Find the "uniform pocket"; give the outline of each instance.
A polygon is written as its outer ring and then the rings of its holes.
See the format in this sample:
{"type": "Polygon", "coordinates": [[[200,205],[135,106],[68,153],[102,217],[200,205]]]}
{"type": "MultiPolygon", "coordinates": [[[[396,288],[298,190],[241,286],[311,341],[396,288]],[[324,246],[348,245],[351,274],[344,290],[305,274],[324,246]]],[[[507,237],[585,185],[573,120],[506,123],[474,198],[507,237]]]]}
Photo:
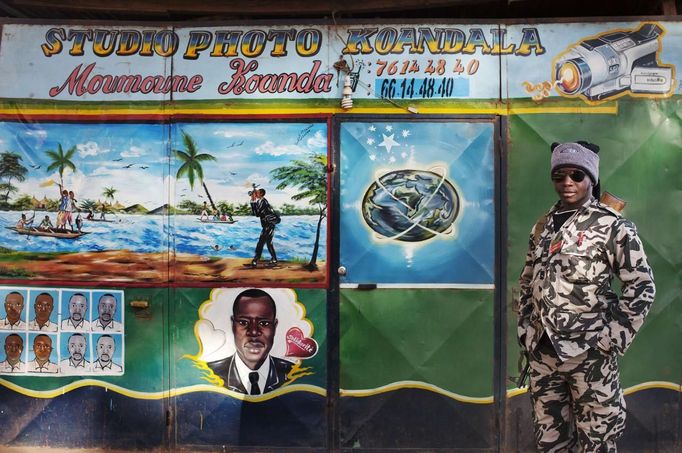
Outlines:
{"type": "Polygon", "coordinates": [[[604,320],[602,314],[598,312],[580,312],[557,311],[554,314],[555,328],[559,334],[570,334],[587,332],[600,331],[604,328],[604,320]]]}
{"type": "Polygon", "coordinates": [[[592,282],[595,277],[593,262],[592,257],[588,254],[562,254],[557,257],[561,263],[561,273],[562,279],[570,283],[576,283],[583,284],[592,282]]]}

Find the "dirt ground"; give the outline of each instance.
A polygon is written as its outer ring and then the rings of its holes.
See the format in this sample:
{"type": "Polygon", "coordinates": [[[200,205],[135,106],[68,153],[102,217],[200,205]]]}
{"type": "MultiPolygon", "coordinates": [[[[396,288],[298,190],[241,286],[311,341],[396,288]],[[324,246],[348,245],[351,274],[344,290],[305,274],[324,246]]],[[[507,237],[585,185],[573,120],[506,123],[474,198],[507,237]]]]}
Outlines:
{"type": "Polygon", "coordinates": [[[113,251],[62,254],[43,258],[27,258],[8,262],[0,262],[0,278],[15,278],[48,281],[98,281],[129,283],[157,283],[164,284],[168,281],[189,286],[193,283],[237,283],[242,282],[250,284],[315,284],[324,285],[326,278],[326,265],[324,261],[317,263],[317,269],[308,270],[305,263],[280,261],[275,267],[268,266],[266,261],[262,262],[255,268],[249,267],[250,259],[223,258],[200,256],[188,254],[146,253],[137,253],[121,250],[113,251]]]}

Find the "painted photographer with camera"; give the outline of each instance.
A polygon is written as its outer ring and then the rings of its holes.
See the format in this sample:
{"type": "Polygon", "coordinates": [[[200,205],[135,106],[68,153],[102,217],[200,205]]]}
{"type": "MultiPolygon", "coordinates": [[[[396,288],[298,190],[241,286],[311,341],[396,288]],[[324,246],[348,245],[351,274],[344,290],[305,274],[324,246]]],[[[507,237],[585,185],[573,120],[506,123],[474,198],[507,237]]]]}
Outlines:
{"type": "Polygon", "coordinates": [[[268,266],[276,266],[278,262],[275,249],[272,243],[276,226],[281,220],[279,215],[274,211],[265,197],[266,189],[254,187],[249,193],[251,198],[250,203],[253,215],[259,217],[262,229],[256,248],[254,257],[251,263],[251,267],[256,267],[261,257],[263,246],[266,245],[271,257],[268,266]]]}

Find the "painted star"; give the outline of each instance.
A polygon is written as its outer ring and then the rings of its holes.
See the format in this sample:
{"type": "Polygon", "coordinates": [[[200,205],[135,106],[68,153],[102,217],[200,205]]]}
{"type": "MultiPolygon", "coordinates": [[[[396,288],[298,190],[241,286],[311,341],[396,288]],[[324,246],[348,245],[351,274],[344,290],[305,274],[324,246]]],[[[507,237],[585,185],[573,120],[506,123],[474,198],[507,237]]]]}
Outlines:
{"type": "Polygon", "coordinates": [[[368,138],[366,142],[367,144],[371,146],[372,145],[375,143],[375,139],[373,138],[368,138]]]}
{"type": "Polygon", "coordinates": [[[403,138],[406,138],[411,135],[411,132],[409,130],[403,129],[405,130],[402,130],[401,134],[403,138]]]}
{"type": "Polygon", "coordinates": [[[372,155],[369,155],[370,160],[374,161],[375,159],[376,161],[376,155],[374,154],[370,154],[372,155]]]}
{"type": "Polygon", "coordinates": [[[377,146],[382,146],[386,148],[387,152],[391,152],[392,147],[396,146],[397,147],[401,146],[400,145],[400,144],[394,140],[394,133],[389,136],[382,134],[383,138],[383,141],[377,146]]]}
{"type": "Polygon", "coordinates": [[[385,129],[387,132],[391,132],[393,130],[393,126],[391,125],[387,125],[386,124],[385,129]]]}
{"type": "Polygon", "coordinates": [[[373,132],[376,131],[376,127],[373,125],[369,127],[369,131],[373,132]]]}

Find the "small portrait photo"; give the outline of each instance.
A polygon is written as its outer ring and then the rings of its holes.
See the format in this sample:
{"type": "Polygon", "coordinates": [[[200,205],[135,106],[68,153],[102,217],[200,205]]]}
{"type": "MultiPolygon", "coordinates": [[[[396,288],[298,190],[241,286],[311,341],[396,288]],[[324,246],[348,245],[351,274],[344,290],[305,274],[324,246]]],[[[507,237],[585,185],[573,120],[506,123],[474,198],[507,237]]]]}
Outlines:
{"type": "Polygon", "coordinates": [[[3,302],[0,306],[0,330],[11,330],[15,331],[20,330],[26,330],[27,304],[27,290],[23,288],[1,287],[0,290],[0,298],[3,302]]]}
{"type": "Polygon", "coordinates": [[[0,335],[0,342],[3,346],[2,352],[0,352],[0,374],[11,374],[24,373],[26,370],[26,359],[27,355],[26,338],[26,333],[1,332],[0,335]]]}
{"type": "Polygon", "coordinates": [[[49,289],[33,288],[29,290],[29,297],[30,303],[28,308],[29,322],[29,330],[33,331],[52,332],[57,332],[58,328],[57,320],[58,316],[59,290],[49,289]]]}
{"type": "Polygon", "coordinates": [[[301,376],[315,373],[309,368],[300,368],[302,360],[313,357],[319,348],[313,337],[313,325],[306,317],[305,307],[297,299],[296,293],[292,289],[266,288],[222,288],[213,290],[210,297],[199,309],[199,320],[194,327],[201,349],[194,359],[205,364],[213,373],[205,379],[235,392],[251,395],[260,395],[290,384],[301,376]]]}
{"type": "Polygon", "coordinates": [[[94,332],[123,332],[123,307],[122,300],[123,293],[119,291],[93,291],[91,300],[92,310],[91,316],[92,320],[90,329],[94,332]]]}
{"type": "Polygon", "coordinates": [[[90,331],[90,291],[84,290],[75,290],[70,289],[61,291],[61,310],[60,308],[61,318],[60,327],[62,331],[77,331],[79,332],[90,331]]]}
{"type": "Polygon", "coordinates": [[[36,333],[29,333],[29,361],[27,364],[27,372],[44,374],[58,373],[58,346],[56,334],[36,333]]]}
{"type": "Polygon", "coordinates": [[[92,370],[94,374],[105,375],[122,375],[124,371],[123,368],[124,361],[123,360],[124,355],[123,336],[120,334],[92,334],[92,347],[94,351],[92,366],[92,370]]]}
{"type": "Polygon", "coordinates": [[[90,342],[90,334],[86,333],[75,332],[73,333],[62,333],[60,336],[60,355],[59,370],[61,374],[68,375],[76,375],[89,374],[92,370],[92,364],[90,342]]]}

